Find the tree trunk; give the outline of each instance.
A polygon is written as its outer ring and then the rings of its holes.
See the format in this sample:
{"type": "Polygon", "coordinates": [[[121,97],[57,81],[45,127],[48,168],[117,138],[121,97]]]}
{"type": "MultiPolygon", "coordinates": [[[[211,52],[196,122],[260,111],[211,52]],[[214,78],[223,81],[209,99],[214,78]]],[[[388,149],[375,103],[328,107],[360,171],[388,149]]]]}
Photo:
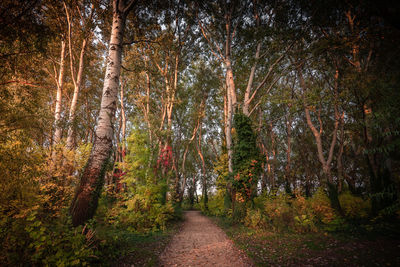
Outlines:
{"type": "Polygon", "coordinates": [[[231,174],[233,172],[232,159],[233,154],[232,139],[232,133],[231,135],[232,127],[232,120],[237,101],[235,85],[232,67],[231,58],[230,60],[231,52],[231,43],[232,39],[231,32],[231,12],[227,11],[225,15],[226,20],[225,29],[226,27],[225,54],[224,61],[226,73],[227,101],[228,105],[227,106],[227,114],[228,114],[227,118],[226,141],[227,148],[228,154],[228,169],[231,174]]]}
{"type": "MultiPolygon", "coordinates": [[[[236,99],[235,86],[233,78],[233,73],[231,67],[227,67],[226,79],[227,87],[227,120],[226,139],[226,143],[228,154],[228,168],[230,173],[234,172],[233,171],[232,160],[233,153],[232,132],[232,128],[234,109],[236,105],[236,99]]],[[[230,64],[230,60],[229,63],[226,64],[230,64]]]]}
{"type": "Polygon", "coordinates": [[[189,152],[189,147],[192,142],[195,138],[200,124],[201,117],[199,116],[197,123],[194,129],[193,128],[193,133],[191,138],[187,144],[184,152],[183,157],[181,168],[181,172],[183,177],[183,179],[180,192],[179,199],[180,203],[183,199],[184,192],[186,185],[186,177],[185,166],[188,150],[189,152]]]}
{"type": "Polygon", "coordinates": [[[338,180],[338,191],[339,193],[342,191],[343,187],[344,176],[344,172],[342,160],[342,157],[344,149],[344,122],[343,118],[341,118],[340,125],[340,143],[339,150],[337,158],[337,162],[338,180]]]}
{"type": "MultiPolygon", "coordinates": [[[[261,46],[261,42],[258,42],[257,44],[254,63],[251,69],[247,85],[245,92],[242,111],[244,115],[248,116],[250,115],[249,110],[249,106],[253,98],[251,98],[251,94],[255,72],[257,65],[257,63],[260,57],[261,46]]],[[[256,23],[256,27],[259,28],[260,24],[260,18],[258,14],[257,9],[258,8],[254,7],[254,15],[256,23]]],[[[255,5],[258,3],[254,3],[255,5]]]]}
{"type": "Polygon", "coordinates": [[[271,147],[273,159],[269,159],[270,163],[270,171],[269,169],[270,176],[270,180],[271,188],[275,188],[275,168],[277,160],[276,159],[276,140],[275,142],[276,137],[274,132],[273,129],[273,125],[271,121],[270,125],[270,129],[271,147]]]}
{"type": "Polygon", "coordinates": [[[126,143],[125,145],[126,137],[126,116],[125,112],[124,95],[125,88],[126,84],[126,80],[125,80],[121,83],[120,88],[120,111],[121,115],[120,120],[120,126],[121,132],[118,134],[121,134],[120,145],[118,148],[120,151],[120,159],[122,163],[124,158],[125,157],[126,149],[126,143]]]}
{"type": "Polygon", "coordinates": [[[292,130],[292,119],[290,113],[290,104],[289,107],[289,114],[287,120],[287,144],[286,157],[287,161],[285,169],[286,188],[286,192],[288,193],[292,193],[291,186],[292,179],[291,174],[291,142],[292,134],[291,136],[292,130]]]}
{"type": "Polygon", "coordinates": [[[65,54],[65,49],[66,45],[65,40],[61,40],[61,47],[60,66],[59,73],[57,83],[57,93],[56,97],[55,116],[55,131],[53,141],[53,145],[55,145],[59,143],[61,139],[62,131],[60,125],[61,114],[62,94],[64,80],[64,76],[65,54]]]}
{"type": "Polygon", "coordinates": [[[202,182],[203,200],[205,210],[208,210],[208,204],[207,185],[207,175],[204,157],[201,148],[201,141],[202,137],[201,128],[202,127],[200,123],[199,130],[200,128],[199,133],[198,142],[196,146],[201,162],[202,166],[202,182]]]}
{"type": "MultiPolygon", "coordinates": [[[[73,97],[71,103],[69,115],[69,125],[66,145],[68,150],[69,149],[73,149],[75,145],[74,135],[74,131],[75,117],[78,99],[82,81],[84,65],[83,63],[86,50],[87,43],[87,39],[83,39],[82,46],[80,54],[79,65],[78,71],[77,78],[73,78],[74,86],[74,92],[73,97]]],[[[74,75],[74,72],[72,71],[73,67],[72,60],[72,49],[70,44],[71,71],[71,75],[74,75]]]]}
{"type": "Polygon", "coordinates": [[[113,127],[118,99],[118,91],[122,52],[124,31],[126,19],[128,13],[134,2],[119,1],[113,0],[113,18],[110,42],[109,46],[102,98],[95,136],[95,140],[87,165],[84,170],[70,209],[72,217],[72,222],[74,226],[81,225],[94,216],[97,206],[99,197],[103,186],[105,173],[112,148],[112,141],[114,133],[114,127],[113,127]]]}
{"type": "Polygon", "coordinates": [[[334,89],[335,93],[334,106],[334,111],[335,119],[334,128],[332,133],[332,137],[327,159],[325,159],[323,148],[322,139],[323,127],[320,112],[318,112],[319,130],[315,127],[311,119],[310,110],[306,103],[305,94],[306,88],[307,88],[301,71],[301,67],[298,67],[297,71],[298,73],[300,85],[303,91],[303,104],[304,106],[307,124],[311,130],[314,136],[317,147],[318,154],[318,158],[322,166],[323,172],[325,176],[327,184],[328,193],[332,206],[341,213],[340,203],[338,197],[337,186],[334,184],[333,179],[331,172],[331,163],[333,159],[334,149],[337,139],[337,135],[339,124],[339,114],[337,105],[338,97],[338,81],[339,73],[336,69],[335,76],[335,82],[334,89]]]}

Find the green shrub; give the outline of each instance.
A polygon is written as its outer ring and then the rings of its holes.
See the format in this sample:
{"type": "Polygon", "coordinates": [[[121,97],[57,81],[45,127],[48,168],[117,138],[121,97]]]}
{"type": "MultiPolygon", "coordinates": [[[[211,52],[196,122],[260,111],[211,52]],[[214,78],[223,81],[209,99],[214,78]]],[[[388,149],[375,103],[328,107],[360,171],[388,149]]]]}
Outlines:
{"type": "Polygon", "coordinates": [[[140,187],[143,189],[137,191],[137,193],[133,196],[126,195],[122,200],[118,201],[116,205],[110,211],[108,215],[108,222],[118,226],[127,227],[128,230],[132,232],[145,232],[154,231],[159,229],[163,230],[166,226],[166,223],[174,217],[175,211],[173,205],[169,202],[163,205],[158,201],[159,195],[157,190],[151,190],[151,188],[140,187]]]}
{"type": "Polygon", "coordinates": [[[43,214],[34,208],[31,212],[22,218],[9,218],[8,220],[2,217],[2,228],[7,224],[7,232],[1,231],[2,244],[0,258],[1,262],[9,266],[18,265],[22,263],[37,266],[84,266],[89,264],[93,258],[94,252],[95,235],[93,231],[87,227],[81,227],[73,228],[70,220],[67,216],[55,219],[52,217],[50,221],[43,220],[43,214]]]}
{"type": "Polygon", "coordinates": [[[50,225],[43,223],[37,218],[35,213],[32,213],[28,218],[29,223],[25,228],[31,239],[29,246],[34,252],[32,255],[32,262],[36,264],[48,266],[87,266],[94,254],[92,246],[95,242],[94,233],[92,230],[81,227],[73,228],[70,220],[66,221],[58,220],[55,225],[50,225]]]}
{"type": "Polygon", "coordinates": [[[346,191],[339,195],[340,206],[341,205],[343,212],[345,216],[351,219],[360,219],[367,218],[369,214],[371,209],[371,205],[370,200],[365,200],[360,197],[355,196],[350,193],[352,192],[346,191]]]}
{"type": "Polygon", "coordinates": [[[204,201],[200,201],[200,206],[203,213],[214,216],[224,216],[226,215],[226,211],[224,203],[224,198],[225,196],[223,191],[219,190],[214,195],[210,195],[208,199],[208,210],[205,210],[203,202],[204,201]]]}

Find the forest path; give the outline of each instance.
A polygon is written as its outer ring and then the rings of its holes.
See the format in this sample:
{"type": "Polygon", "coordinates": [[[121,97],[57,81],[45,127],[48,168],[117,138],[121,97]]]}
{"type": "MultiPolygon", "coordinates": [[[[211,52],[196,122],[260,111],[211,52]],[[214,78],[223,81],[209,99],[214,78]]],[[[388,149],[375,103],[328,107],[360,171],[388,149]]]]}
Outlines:
{"type": "Polygon", "coordinates": [[[162,254],[160,258],[162,266],[228,266],[233,267],[254,266],[244,253],[235,247],[233,243],[220,228],[215,225],[210,219],[200,214],[200,211],[188,211],[184,213],[185,219],[182,230],[177,234],[173,238],[162,254]]]}

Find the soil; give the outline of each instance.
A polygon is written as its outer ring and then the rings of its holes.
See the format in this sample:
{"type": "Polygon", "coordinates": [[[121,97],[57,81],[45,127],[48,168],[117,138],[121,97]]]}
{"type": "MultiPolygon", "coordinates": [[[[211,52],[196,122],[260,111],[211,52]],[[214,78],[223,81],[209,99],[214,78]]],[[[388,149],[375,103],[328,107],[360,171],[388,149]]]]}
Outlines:
{"type": "Polygon", "coordinates": [[[208,218],[200,214],[200,211],[187,211],[185,214],[185,221],[182,229],[178,234],[174,236],[169,244],[161,255],[160,260],[162,266],[227,266],[232,267],[253,266],[252,261],[246,256],[244,252],[235,247],[234,243],[227,237],[225,233],[208,218]]]}

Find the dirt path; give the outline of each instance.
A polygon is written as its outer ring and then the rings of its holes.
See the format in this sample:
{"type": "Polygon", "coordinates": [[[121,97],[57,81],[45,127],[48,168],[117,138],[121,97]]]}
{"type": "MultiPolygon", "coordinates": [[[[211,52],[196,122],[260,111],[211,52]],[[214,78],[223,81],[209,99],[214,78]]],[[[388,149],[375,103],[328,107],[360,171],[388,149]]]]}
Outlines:
{"type": "Polygon", "coordinates": [[[244,253],[236,248],[233,243],[220,228],[213,223],[206,217],[202,215],[197,211],[189,211],[185,213],[185,221],[182,230],[173,238],[171,242],[164,251],[161,256],[161,260],[162,266],[227,266],[232,267],[253,266],[250,261],[244,253]]]}

